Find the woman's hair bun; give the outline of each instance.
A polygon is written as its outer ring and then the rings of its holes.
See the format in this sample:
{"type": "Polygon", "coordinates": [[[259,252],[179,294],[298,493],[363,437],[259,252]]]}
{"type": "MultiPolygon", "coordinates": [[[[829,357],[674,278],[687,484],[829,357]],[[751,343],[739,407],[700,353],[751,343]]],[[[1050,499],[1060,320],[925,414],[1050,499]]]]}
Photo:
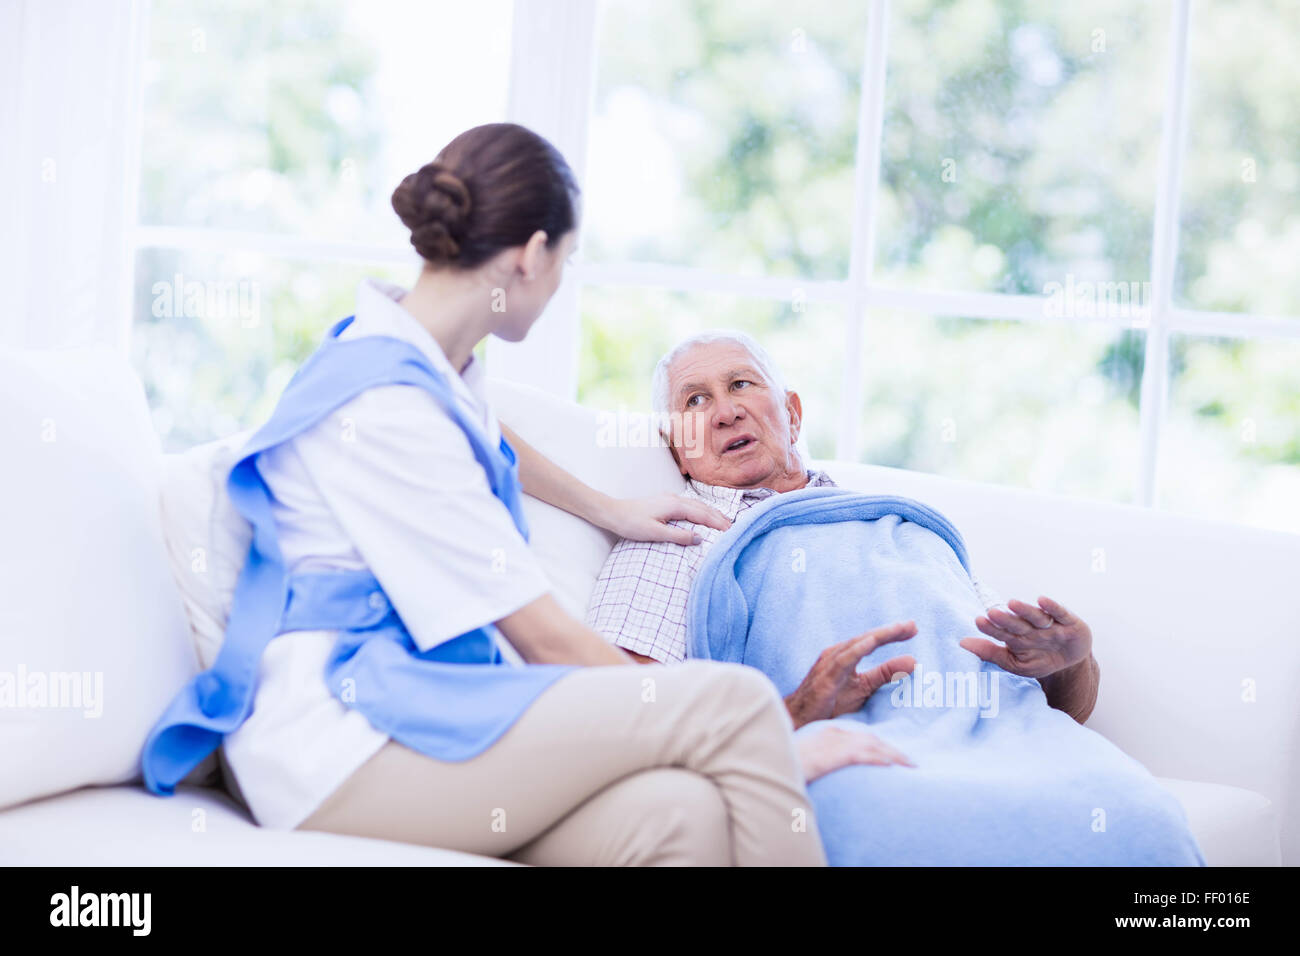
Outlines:
{"type": "Polygon", "coordinates": [[[392,205],[401,220],[411,231],[411,243],[419,254],[428,262],[436,264],[456,261],[461,251],[461,244],[467,230],[469,215],[473,206],[469,190],[461,178],[436,159],[404,178],[392,195],[392,205]]]}
{"type": "Polygon", "coordinates": [[[455,137],[430,162],[402,180],[392,196],[393,209],[411,232],[411,244],[430,266],[475,269],[504,250],[524,245],[539,231],[545,232],[549,249],[575,227],[578,186],[567,163],[551,143],[526,127],[511,123],[491,123],[472,128],[455,137]]]}

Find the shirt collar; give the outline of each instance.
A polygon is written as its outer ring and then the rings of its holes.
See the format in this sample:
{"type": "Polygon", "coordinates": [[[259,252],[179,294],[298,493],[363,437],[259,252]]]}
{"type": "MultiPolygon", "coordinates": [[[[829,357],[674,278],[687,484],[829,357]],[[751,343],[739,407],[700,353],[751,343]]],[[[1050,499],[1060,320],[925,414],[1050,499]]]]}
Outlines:
{"type": "MultiPolygon", "coordinates": [[[[754,503],[778,493],[774,489],[766,488],[743,489],[706,484],[689,478],[688,486],[697,496],[720,511],[729,519],[733,520],[744,509],[754,503]]],[[[809,483],[804,487],[814,487],[835,486],[834,482],[825,471],[810,469],[806,472],[809,483]]]]}
{"type": "Polygon", "coordinates": [[[373,278],[365,278],[358,286],[355,320],[342,335],[385,335],[403,340],[419,349],[448,380],[454,391],[472,406],[481,410],[486,407],[485,378],[481,364],[472,354],[464,370],[455,370],[435,338],[398,302],[408,291],[398,285],[373,278]]]}

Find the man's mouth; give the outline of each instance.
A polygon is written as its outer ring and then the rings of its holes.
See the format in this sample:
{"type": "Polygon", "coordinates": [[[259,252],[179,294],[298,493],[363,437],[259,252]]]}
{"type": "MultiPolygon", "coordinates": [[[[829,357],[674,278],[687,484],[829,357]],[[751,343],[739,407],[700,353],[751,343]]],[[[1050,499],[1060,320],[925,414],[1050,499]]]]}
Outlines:
{"type": "Polygon", "coordinates": [[[755,444],[757,440],[753,436],[745,435],[734,439],[722,449],[722,454],[725,454],[745,449],[755,444]]]}

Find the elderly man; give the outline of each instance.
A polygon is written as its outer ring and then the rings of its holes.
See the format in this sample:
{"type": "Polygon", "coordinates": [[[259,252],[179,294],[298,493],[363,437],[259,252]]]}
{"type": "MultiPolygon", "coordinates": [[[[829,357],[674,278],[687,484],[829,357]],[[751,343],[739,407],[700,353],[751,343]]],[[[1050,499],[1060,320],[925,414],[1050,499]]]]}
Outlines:
{"type": "MultiPolygon", "coordinates": [[[[802,424],[802,407],[798,393],[786,389],[776,364],[758,343],[740,332],[709,332],[686,339],[660,360],[654,372],[652,391],[655,410],[676,434],[665,435],[687,484],[685,495],[713,506],[729,520],[771,496],[807,487],[835,486],[828,473],[806,469],[797,446],[802,424]]],[[[686,659],[686,606],[692,583],[710,545],[722,533],[703,524],[691,526],[702,540],[701,546],[687,547],[667,542],[619,541],[605,563],[590,599],[587,624],[642,662],[674,663],[686,659]]],[[[1099,683],[1099,666],[1092,654],[1089,626],[1058,603],[1043,596],[1037,606],[1014,600],[1003,606],[995,594],[977,581],[973,582],[988,613],[972,622],[983,633],[1004,643],[967,637],[960,646],[1012,673],[1039,679],[1049,703],[1082,723],[1093,710],[1099,683]]],[[[845,684],[856,683],[863,699],[913,662],[900,657],[862,674],[855,672],[860,659],[889,637],[901,639],[891,631],[847,639],[833,648],[786,701],[796,727],[853,709],[854,698],[844,696],[845,684]]]]}
{"type": "MultiPolygon", "coordinates": [[[[1098,735],[1081,727],[1096,702],[1100,674],[1087,624],[1052,598],[1001,603],[969,574],[960,537],[953,528],[947,540],[893,556],[900,580],[890,608],[923,618],[937,634],[924,634],[913,621],[897,621],[845,639],[842,633],[809,634],[807,624],[831,619],[812,605],[835,605],[840,625],[880,612],[868,599],[855,604],[857,571],[822,567],[836,589],[829,600],[803,583],[781,583],[781,560],[749,559],[769,576],[750,597],[777,609],[746,606],[751,615],[781,616],[784,602],[804,615],[788,630],[767,625],[762,649],[733,658],[763,669],[779,687],[798,682],[784,699],[795,727],[851,726],[877,749],[878,759],[830,754],[810,779],[836,769],[810,788],[831,862],[894,862],[905,846],[915,850],[915,862],[1204,863],[1176,802],[1137,764],[1098,735]],[[878,690],[907,680],[919,663],[912,654],[879,661],[878,649],[897,642],[912,642],[925,666],[970,671],[1010,685],[1003,722],[953,718],[944,703],[898,718],[907,696],[878,690]],[[1105,833],[1107,807],[1126,824],[1112,842],[1089,840],[1079,829],[1105,833]],[[968,618],[986,639],[962,634],[961,609],[981,607],[985,612],[968,618]],[[927,832],[950,823],[958,828],[960,840],[927,832]],[[891,745],[926,754],[916,766],[891,745]],[[907,739],[882,741],[863,726],[907,739]],[[893,771],[850,764],[903,764],[893,771]],[[939,569],[928,577],[907,563],[939,569]],[[1052,713],[1065,713],[1077,723],[1061,722],[1052,713]],[[954,645],[974,656],[953,655],[954,645]]],[[[785,504],[825,505],[810,488],[835,488],[829,474],[808,469],[797,447],[803,408],[764,349],[740,332],[712,332],[686,339],[662,358],[654,372],[653,397],[677,464],[687,481],[686,496],[710,505],[732,521],[764,502],[750,517],[767,517],[785,504]]],[[[688,606],[700,575],[723,532],[694,523],[700,546],[620,540],[608,558],[590,598],[588,625],[644,663],[672,664],[688,657],[688,606]]],[[[816,531],[826,551],[849,547],[849,562],[878,560],[876,543],[853,538],[863,521],[816,531]]],[[[748,622],[723,622],[723,629],[749,633],[763,629],[753,616],[748,622]]],[[[907,499],[894,499],[888,511],[907,512],[907,499]]],[[[899,527],[932,510],[899,517],[899,527]]],[[[886,530],[886,550],[901,533],[886,530]]]]}

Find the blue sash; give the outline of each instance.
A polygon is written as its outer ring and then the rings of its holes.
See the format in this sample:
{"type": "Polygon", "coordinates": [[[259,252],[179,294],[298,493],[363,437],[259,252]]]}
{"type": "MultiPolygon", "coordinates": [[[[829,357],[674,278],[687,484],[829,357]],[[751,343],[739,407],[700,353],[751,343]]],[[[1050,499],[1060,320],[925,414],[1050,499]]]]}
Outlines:
{"type": "Polygon", "coordinates": [[[508,666],[499,651],[500,634],[491,622],[423,652],[417,647],[375,577],[367,571],[288,575],[278,544],[271,493],[260,472],[257,456],[318,424],[327,415],[367,389],[385,385],[410,385],[426,389],[465,434],[494,494],[509,511],[518,530],[527,539],[517,461],[504,437],[495,447],[475,420],[462,410],[445,378],[416,346],[386,335],[339,339],[354,317],[339,321],[289,383],[270,419],[252,436],[229,474],[228,491],[235,506],[254,530],[247,559],[238,579],[224,641],[214,664],[183,687],[150,732],[142,751],[142,771],[148,789],[164,796],[246,720],[252,709],[259,665],[264,648],[276,635],[293,630],[339,630],[339,635],[323,676],[334,696],[365,715],[375,728],[430,757],[451,761],[468,759],[492,745],[550,684],[574,668],[566,666],[508,666]]]}

